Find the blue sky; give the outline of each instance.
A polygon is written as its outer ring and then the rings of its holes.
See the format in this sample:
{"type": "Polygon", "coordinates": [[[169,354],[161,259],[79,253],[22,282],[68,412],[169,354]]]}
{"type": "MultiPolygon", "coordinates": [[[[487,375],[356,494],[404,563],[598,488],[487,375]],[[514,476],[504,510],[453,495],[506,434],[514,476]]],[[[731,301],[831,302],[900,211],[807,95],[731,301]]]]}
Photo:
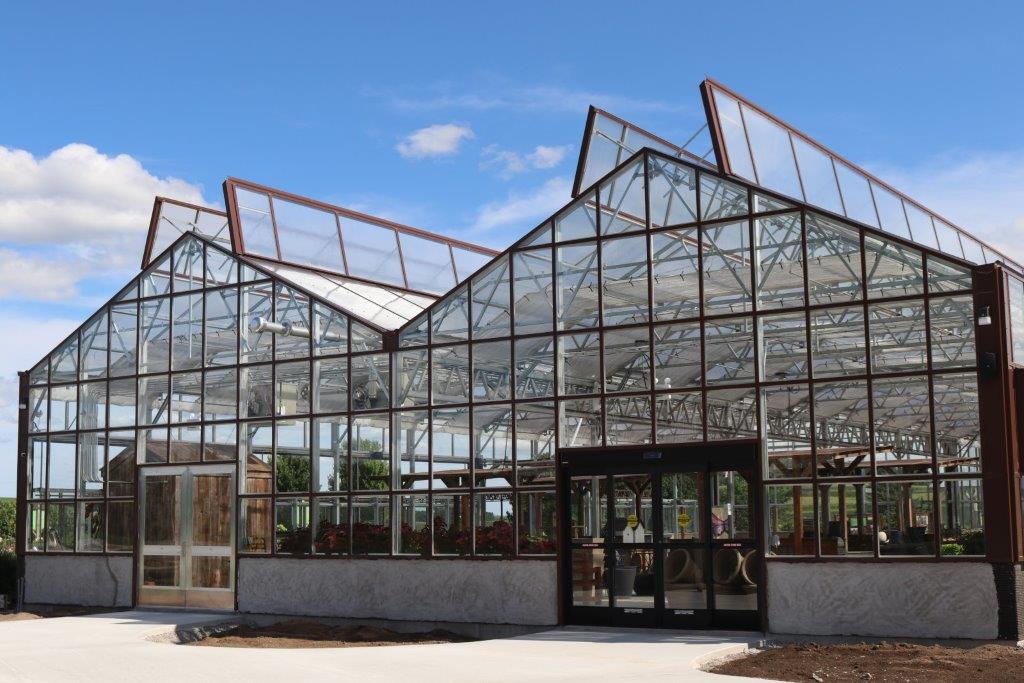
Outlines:
{"type": "Polygon", "coordinates": [[[1024,98],[1020,82],[1024,58],[1018,35],[1024,12],[1016,3],[993,3],[969,13],[958,3],[769,3],[474,3],[170,3],[7,3],[0,13],[0,309],[8,332],[0,343],[0,421],[0,496],[14,493],[15,371],[26,368],[81,321],[135,271],[154,193],[221,204],[221,181],[230,174],[500,248],[566,201],[588,103],[601,106],[671,139],[683,140],[704,121],[697,86],[705,75],[713,76],[952,219],[1024,258],[1024,139],[1019,120],[1024,98]]]}

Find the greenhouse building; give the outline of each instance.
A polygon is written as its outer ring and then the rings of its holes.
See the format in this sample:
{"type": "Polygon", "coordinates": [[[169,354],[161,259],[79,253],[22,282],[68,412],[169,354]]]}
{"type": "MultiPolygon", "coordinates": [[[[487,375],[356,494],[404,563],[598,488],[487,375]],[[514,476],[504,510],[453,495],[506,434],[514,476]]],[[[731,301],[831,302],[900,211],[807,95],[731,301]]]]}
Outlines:
{"type": "Polygon", "coordinates": [[[564,207],[500,252],[230,177],[224,184],[225,212],[157,197],[139,274],[33,368],[20,375],[18,462],[19,597],[22,601],[487,624],[737,628],[785,633],[994,638],[1024,638],[1020,394],[1024,389],[1024,267],[716,81],[700,87],[707,123],[684,143],[673,144],[597,108],[589,111],[572,194],[564,207]]]}

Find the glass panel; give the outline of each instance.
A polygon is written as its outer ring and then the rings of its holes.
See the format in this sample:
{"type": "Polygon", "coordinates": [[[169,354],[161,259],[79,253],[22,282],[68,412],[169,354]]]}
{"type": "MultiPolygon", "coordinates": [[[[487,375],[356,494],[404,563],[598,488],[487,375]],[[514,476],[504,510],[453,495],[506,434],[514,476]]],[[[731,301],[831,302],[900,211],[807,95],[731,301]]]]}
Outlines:
{"type": "Polygon", "coordinates": [[[752,484],[749,472],[731,471],[710,472],[711,484],[711,538],[728,540],[750,539],[754,537],[754,519],[755,511],[752,502],[752,484]]]}
{"type": "Polygon", "coordinates": [[[684,613],[690,613],[694,610],[707,610],[708,596],[706,584],[707,550],[703,548],[665,548],[663,562],[664,577],[663,581],[665,608],[672,610],[684,610],[684,613]]]}
{"type": "Polygon", "coordinates": [[[941,530],[940,556],[985,556],[983,491],[981,479],[963,479],[961,480],[940,480],[938,486],[938,501],[941,530]]]}
{"type": "Polygon", "coordinates": [[[933,396],[937,460],[940,473],[980,473],[980,428],[978,383],[976,374],[972,372],[961,374],[943,374],[933,376],[933,396]]]}
{"type": "Polygon", "coordinates": [[[553,312],[552,255],[550,249],[538,249],[513,253],[512,257],[514,318],[516,335],[548,331],[552,330],[553,312]]]}
{"type": "Polygon", "coordinates": [[[429,292],[448,292],[456,283],[451,252],[447,243],[429,239],[406,233],[401,233],[400,237],[402,256],[409,288],[429,292]]]}
{"type": "Polygon", "coordinates": [[[346,353],[348,349],[348,318],[344,315],[317,302],[313,302],[313,316],[314,324],[313,343],[315,355],[328,355],[346,353]]]}
{"type": "Polygon", "coordinates": [[[203,294],[197,293],[177,296],[172,299],[171,370],[200,368],[203,363],[203,294]]]}
{"type": "Polygon", "coordinates": [[[115,305],[111,307],[111,339],[110,362],[110,376],[116,376],[130,375],[136,373],[137,323],[138,325],[136,303],[115,305]]]}
{"type": "Polygon", "coordinates": [[[207,245],[206,252],[205,279],[207,286],[233,284],[237,283],[237,263],[233,257],[217,248],[207,245]]]}
{"type": "Polygon", "coordinates": [[[310,450],[311,446],[310,425],[309,420],[281,420],[275,423],[275,470],[276,490],[280,493],[303,492],[310,490],[311,470],[310,450]]]}
{"type": "Polygon", "coordinates": [[[77,494],[79,498],[88,497],[103,497],[104,491],[104,473],[106,469],[106,446],[105,439],[102,433],[79,434],[78,441],[77,482],[77,494]]]}
{"type": "Polygon", "coordinates": [[[449,347],[438,347],[431,349],[431,374],[432,400],[433,404],[448,403],[468,403],[470,398],[469,353],[469,345],[458,345],[449,347]]]}
{"type": "Polygon", "coordinates": [[[752,388],[739,388],[708,391],[706,400],[707,422],[707,437],[708,441],[723,440],[746,439],[756,438],[757,432],[756,390],[752,388]]]}
{"type": "Polygon", "coordinates": [[[755,223],[758,305],[760,310],[804,305],[804,270],[801,219],[799,213],[757,219],[755,223]]]}
{"type": "Polygon", "coordinates": [[[273,518],[270,499],[256,498],[258,499],[247,498],[241,500],[239,526],[239,551],[247,553],[270,553],[271,531],[273,518]]]}
{"type": "Polygon", "coordinates": [[[808,375],[807,330],[805,312],[768,315],[759,318],[762,355],[760,369],[763,381],[776,381],[796,379],[807,379],[808,375]]]}
{"type": "Polygon", "coordinates": [[[144,301],[140,305],[141,324],[139,362],[139,373],[167,371],[170,351],[169,341],[171,332],[171,310],[170,299],[166,298],[144,301]]]}
{"type": "Polygon", "coordinates": [[[699,386],[702,372],[701,351],[701,337],[700,322],[662,325],[654,327],[654,381],[655,389],[676,389],[699,386]]]}
{"type": "Polygon", "coordinates": [[[275,197],[273,201],[274,217],[280,239],[282,259],[290,262],[333,270],[341,273],[345,272],[338,243],[338,230],[334,214],[307,206],[275,197]]]}
{"type": "Polygon", "coordinates": [[[133,550],[135,544],[134,531],[134,501],[112,501],[107,504],[107,530],[106,539],[108,552],[125,552],[133,550]]]}
{"type": "Polygon", "coordinates": [[[338,416],[314,419],[312,435],[313,439],[314,465],[317,469],[315,491],[343,491],[349,489],[348,440],[348,417],[338,416]]]}
{"type": "Polygon", "coordinates": [[[273,334],[267,326],[273,321],[272,300],[272,288],[269,282],[251,285],[246,285],[241,288],[240,310],[243,322],[241,342],[241,362],[246,363],[265,361],[272,359],[273,334]]]}
{"type": "Polygon", "coordinates": [[[702,172],[700,175],[701,205],[702,220],[715,220],[748,213],[748,194],[745,188],[717,177],[702,172]]]}
{"type": "Polygon", "coordinates": [[[203,460],[209,462],[233,462],[237,460],[237,422],[227,424],[214,424],[206,425],[203,429],[203,460]]]}
{"type": "Polygon", "coordinates": [[[383,337],[380,333],[354,320],[350,320],[350,350],[354,352],[364,351],[381,350],[383,347],[383,337]]]}
{"type": "Polygon", "coordinates": [[[867,277],[868,298],[880,298],[924,293],[924,283],[923,257],[920,251],[865,234],[864,243],[867,277]]]}
{"type": "Polygon", "coordinates": [[[139,425],[167,424],[170,407],[170,395],[169,378],[165,376],[139,377],[138,384],[138,410],[137,419],[139,425]]]}
{"type": "Polygon", "coordinates": [[[140,276],[140,288],[142,296],[147,297],[168,294],[170,291],[171,257],[169,252],[140,276]]]}
{"type": "Polygon", "coordinates": [[[201,458],[201,446],[202,432],[200,426],[174,426],[169,429],[170,438],[169,447],[169,462],[198,462],[201,458]]]}
{"type": "Polygon", "coordinates": [[[473,401],[483,401],[509,400],[511,396],[512,354],[511,342],[507,341],[475,343],[472,350],[473,380],[473,401]]]}
{"type": "Polygon", "coordinates": [[[428,524],[428,499],[426,495],[404,495],[396,497],[399,532],[397,554],[430,556],[430,528],[428,524]]]}
{"type": "Polygon", "coordinates": [[[702,232],[703,266],[703,283],[704,311],[706,315],[725,313],[734,313],[752,310],[750,279],[751,281],[749,231],[748,222],[718,224],[705,227],[702,232]]]}
{"type": "Polygon", "coordinates": [[[510,286],[509,257],[504,257],[491,265],[480,274],[473,278],[471,285],[473,308],[473,339],[508,336],[510,332],[510,301],[511,293],[510,286]]]}
{"type": "Polygon", "coordinates": [[[54,431],[68,431],[76,428],[78,415],[77,402],[77,386],[73,385],[53,386],[50,391],[50,421],[49,430],[54,431]]]}
{"type": "Polygon", "coordinates": [[[311,327],[308,299],[302,294],[277,282],[275,286],[275,323],[284,329],[275,335],[275,358],[280,359],[309,357],[310,353],[310,333],[311,327]]]}
{"type": "Polygon", "coordinates": [[[558,329],[563,330],[585,327],[595,327],[598,322],[598,261],[597,242],[557,248],[557,313],[558,329]]]}
{"type": "Polygon", "coordinates": [[[605,392],[628,392],[649,390],[651,385],[651,357],[649,331],[647,327],[605,331],[603,337],[604,387],[605,392]]]}
{"type": "Polygon", "coordinates": [[[739,318],[705,323],[705,375],[707,384],[724,384],[754,381],[755,350],[754,343],[753,320],[749,318],[739,318]]]}
{"type": "Polygon", "coordinates": [[[869,322],[871,361],[872,373],[878,373],[902,371],[924,370],[927,366],[927,336],[924,303],[917,301],[905,301],[886,304],[872,304],[869,308],[869,322]]]}
{"type": "Polygon", "coordinates": [[[172,375],[171,383],[170,410],[170,419],[171,423],[190,422],[196,422],[200,420],[202,411],[201,406],[201,373],[196,372],[172,375]]]}
{"type": "Polygon", "coordinates": [[[356,490],[388,490],[390,478],[390,422],[387,414],[353,416],[351,423],[351,433],[352,486],[356,490]]]}
{"type": "Polygon", "coordinates": [[[153,428],[151,429],[140,429],[137,433],[137,460],[138,464],[159,463],[166,463],[168,459],[168,441],[169,437],[167,428],[153,428]]]}
{"type": "Polygon", "coordinates": [[[309,500],[305,498],[277,498],[275,505],[275,545],[277,554],[309,554],[311,545],[311,534],[309,500]]]}
{"type": "Polygon", "coordinates": [[[903,208],[902,200],[891,192],[877,184],[872,182],[872,191],[880,220],[882,229],[889,233],[910,239],[922,240],[911,234],[903,208]]]}
{"type": "Polygon", "coordinates": [[[878,219],[869,184],[866,178],[841,162],[835,161],[835,167],[841,191],[847,217],[873,227],[878,227],[878,219]]]}
{"type": "Polygon", "coordinates": [[[394,470],[396,479],[393,487],[399,489],[427,489],[430,480],[429,463],[429,428],[427,411],[396,412],[393,434],[394,438],[393,454],[395,459],[394,470]]]}
{"type": "Polygon", "coordinates": [[[700,393],[681,393],[679,394],[663,394],[655,396],[656,434],[656,441],[661,444],[703,441],[703,405],[700,393]]]}
{"type": "Polygon", "coordinates": [[[821,510],[819,514],[821,554],[825,556],[835,556],[872,557],[874,553],[875,538],[874,529],[871,523],[872,488],[869,483],[836,483],[819,486],[819,495],[821,510]]]}
{"type": "Polygon", "coordinates": [[[433,530],[433,550],[435,555],[469,555],[471,550],[470,515],[470,496],[465,493],[455,495],[435,495],[432,500],[433,530]]]}
{"type": "Polygon", "coordinates": [[[399,348],[404,348],[418,346],[427,344],[429,340],[429,313],[425,311],[422,315],[415,319],[409,326],[402,329],[399,335],[399,348]]]}
{"type": "Polygon", "coordinates": [[[539,403],[520,403],[515,405],[515,428],[516,432],[515,453],[517,479],[519,486],[538,485],[552,485],[555,480],[554,464],[556,419],[554,404],[549,401],[539,403]]]}
{"type": "Polygon", "coordinates": [[[967,268],[939,258],[929,255],[927,264],[928,284],[928,291],[931,293],[952,292],[972,289],[972,271],[967,268]]]}
{"type": "Polygon", "coordinates": [[[103,311],[87,323],[81,330],[81,352],[80,379],[102,378],[106,376],[107,370],[108,324],[106,311],[103,311]]]}
{"type": "MultiPolygon", "coordinates": [[[[814,213],[806,213],[809,294],[811,304],[827,304],[861,300],[863,296],[862,285],[860,237],[858,232],[840,223],[814,213]]],[[[876,269],[869,268],[872,277],[876,278],[880,275],[876,269]]]]}
{"type": "Polygon", "coordinates": [[[46,551],[51,552],[71,552],[75,550],[75,503],[49,503],[46,507],[45,523],[46,551]]]}
{"type": "Polygon", "coordinates": [[[927,377],[901,377],[885,379],[875,379],[872,384],[875,436],[875,464],[878,475],[897,474],[929,474],[932,469],[932,441],[931,437],[929,389],[927,377]]]}
{"type": "Polygon", "coordinates": [[[463,286],[460,290],[443,301],[432,309],[432,343],[438,343],[467,340],[469,336],[469,300],[468,287],[463,286]]]}
{"type": "Polygon", "coordinates": [[[605,400],[606,427],[605,432],[607,446],[647,444],[652,442],[651,405],[650,395],[634,396],[610,397],[605,400]]]}
{"type": "Polygon", "coordinates": [[[964,253],[962,247],[959,233],[950,225],[938,219],[933,219],[934,226],[938,241],[940,251],[959,258],[964,258],[964,253]]]}
{"type": "Polygon", "coordinates": [[[596,333],[581,333],[577,334],[562,335],[558,337],[557,361],[560,395],[585,394],[598,393],[601,373],[600,360],[600,335],[596,333]]]}
{"type": "Polygon", "coordinates": [[[819,478],[841,476],[870,476],[871,448],[869,422],[869,412],[867,385],[865,381],[816,384],[813,389],[818,473],[819,478]]]}
{"type": "Polygon", "coordinates": [[[809,203],[838,214],[844,214],[838,188],[835,172],[830,157],[800,137],[795,135],[791,137],[801,177],[805,200],[809,203]]]}
{"type": "Polygon", "coordinates": [[[599,188],[601,234],[606,235],[646,230],[646,210],[644,160],[642,158],[629,165],[607,180],[599,188]]]}
{"type": "Polygon", "coordinates": [[[29,433],[45,432],[48,428],[48,390],[44,387],[32,388],[29,391],[29,433]]]}
{"type": "Polygon", "coordinates": [[[880,482],[875,484],[875,499],[878,530],[879,551],[882,556],[897,555],[933,555],[935,550],[934,517],[932,483],[928,482],[880,482]]]}
{"type": "Polygon", "coordinates": [[[576,400],[564,400],[559,403],[560,418],[559,423],[560,432],[559,441],[561,447],[575,447],[598,446],[602,445],[602,412],[600,399],[578,399],[576,400]]]}
{"type": "Polygon", "coordinates": [[[389,358],[388,354],[355,355],[351,360],[351,406],[353,410],[364,410],[382,408],[388,408],[390,401],[389,397],[390,381],[389,358]]]}
{"type": "Polygon", "coordinates": [[[769,555],[786,556],[814,556],[814,497],[812,485],[807,484],[801,485],[791,485],[767,486],[765,490],[767,498],[766,512],[768,537],[766,541],[769,555]]]}
{"type": "Polygon", "coordinates": [[[594,205],[595,199],[594,194],[588,194],[583,196],[571,206],[554,218],[555,236],[556,241],[564,241],[592,237],[597,234],[597,219],[594,205]]]}
{"type": "Polygon", "coordinates": [[[174,270],[173,287],[174,292],[183,292],[203,287],[203,244],[194,238],[190,237],[177,244],[172,253],[174,270]]]}
{"type": "MultiPolygon", "coordinates": [[[[35,385],[46,384],[49,380],[49,359],[47,358],[42,361],[29,371],[29,381],[30,385],[35,385]]],[[[131,347],[134,348],[134,342],[131,347]]]]}
{"type": "Polygon", "coordinates": [[[213,370],[205,372],[205,382],[203,392],[203,412],[205,420],[224,420],[237,418],[238,412],[237,387],[238,383],[238,371],[234,369],[227,369],[223,370],[213,370]]]}
{"type": "Polygon", "coordinates": [[[603,321],[604,325],[615,325],[645,322],[649,319],[648,304],[648,260],[646,235],[622,238],[602,241],[601,270],[603,321]]]}
{"type": "Polygon", "coordinates": [[[390,500],[388,496],[356,496],[351,499],[352,515],[352,553],[357,555],[362,554],[389,554],[391,547],[391,519],[390,500]]]}
{"type": "Polygon", "coordinates": [[[47,458],[47,442],[45,436],[38,437],[28,437],[26,451],[29,461],[27,466],[28,478],[28,496],[32,498],[45,498],[46,490],[47,458]]]}
{"type": "Polygon", "coordinates": [[[267,417],[273,414],[273,403],[271,373],[271,365],[261,365],[263,366],[245,367],[241,368],[239,397],[240,403],[240,414],[244,417],[267,417]]]}
{"type": "Polygon", "coordinates": [[[500,555],[507,558],[515,554],[515,538],[513,524],[512,496],[508,493],[474,494],[474,515],[475,529],[474,550],[476,555],[500,555]]]}
{"type": "Polygon", "coordinates": [[[491,261],[492,255],[477,252],[452,245],[451,248],[459,283],[463,281],[472,275],[486,264],[491,261]]]}
{"type": "Polygon", "coordinates": [[[26,514],[26,544],[25,549],[29,552],[43,552],[45,549],[46,538],[45,517],[46,504],[28,504],[26,514]]]}
{"type": "Polygon", "coordinates": [[[793,150],[789,140],[789,133],[783,128],[759,113],[747,107],[743,107],[743,115],[752,155],[755,160],[758,184],[791,197],[803,198],[793,150]]]}
{"type": "Polygon", "coordinates": [[[609,562],[605,555],[605,550],[601,548],[573,548],[571,552],[572,556],[572,602],[573,606],[606,607],[610,605],[610,594],[605,574],[606,566],[609,562]]]}
{"type": "Polygon", "coordinates": [[[702,521],[706,511],[705,488],[705,474],[701,472],[669,473],[661,475],[662,514],[663,541],[683,540],[699,540],[703,539],[702,521]]]}
{"type": "Polygon", "coordinates": [[[768,478],[812,477],[812,457],[811,444],[813,431],[810,415],[810,396],[808,386],[802,384],[762,388],[761,396],[762,412],[762,428],[766,458],[767,474],[768,478]]]}
{"type": "Polygon", "coordinates": [[[474,454],[474,477],[475,487],[508,487],[513,485],[512,448],[512,410],[510,405],[499,405],[473,408],[474,454]]]}
{"type": "Polygon", "coordinates": [[[608,529],[607,487],[607,478],[603,476],[571,477],[569,484],[569,499],[570,537],[573,542],[598,543],[602,542],[608,529]]]}
{"type": "Polygon", "coordinates": [[[653,228],[696,222],[698,219],[696,211],[696,171],[686,166],[677,164],[655,155],[647,155],[649,183],[650,222],[653,228]]]}
{"type": "Polygon", "coordinates": [[[374,281],[406,287],[402,264],[398,249],[397,234],[394,230],[349,217],[340,217],[340,222],[345,253],[350,275],[364,278],[374,281]]]}
{"type": "Polygon", "coordinates": [[[313,534],[314,552],[319,555],[349,555],[350,533],[348,503],[347,498],[340,497],[315,498],[315,526],[313,534]]]}
{"type": "Polygon", "coordinates": [[[711,91],[728,158],[730,169],[733,173],[752,182],[757,182],[755,176],[743,120],[737,100],[717,89],[711,91]]]}
{"type": "Polygon", "coordinates": [[[100,381],[79,384],[78,414],[77,423],[79,429],[91,429],[102,428],[106,426],[107,399],[107,382],[100,381]]]}
{"type": "MultiPolygon", "coordinates": [[[[429,404],[429,393],[428,366],[429,350],[423,350],[395,352],[394,357],[395,361],[394,386],[394,406],[403,408],[429,404]]],[[[335,391],[347,392],[347,364],[332,361],[323,361],[317,364],[329,364],[337,368],[332,374],[338,377],[327,380],[333,384],[342,383],[335,391]]],[[[325,377],[322,373],[328,370],[328,365],[322,365],[320,382],[325,377]]],[[[337,410],[344,410],[343,406],[337,410]]],[[[331,411],[320,409],[324,412],[331,411]]]]}
{"type": "Polygon", "coordinates": [[[974,367],[977,363],[974,330],[974,311],[971,294],[962,296],[935,298],[930,300],[931,356],[933,369],[957,367],[974,367]]]}
{"type": "Polygon", "coordinates": [[[700,281],[698,257],[699,238],[697,229],[660,232],[651,235],[651,279],[653,303],[653,316],[655,320],[672,320],[699,316],[700,312],[700,281]]]}
{"type": "Polygon", "coordinates": [[[811,341],[813,374],[814,378],[848,375],[866,374],[866,358],[864,320],[864,310],[859,307],[837,308],[811,311],[811,341]]]}
{"type": "Polygon", "coordinates": [[[1024,282],[1013,277],[1007,276],[1007,285],[1010,314],[1010,321],[1012,342],[1011,359],[1019,365],[1024,365],[1024,282]]]}
{"type": "Polygon", "coordinates": [[[433,481],[431,486],[436,489],[469,487],[470,476],[470,412],[468,408],[436,409],[432,414],[432,431],[431,436],[433,481]]]}
{"type": "Polygon", "coordinates": [[[238,331],[238,294],[236,289],[229,288],[205,292],[205,309],[206,313],[205,330],[205,361],[207,365],[226,365],[235,364],[237,357],[238,331]]]}
{"type": "Polygon", "coordinates": [[[235,187],[235,192],[242,235],[246,253],[257,254],[274,258],[279,258],[271,215],[269,198],[264,194],[235,187]]]}
{"type": "Polygon", "coordinates": [[[554,369],[555,365],[554,351],[555,343],[552,337],[520,338],[514,342],[515,358],[515,395],[516,399],[549,397],[554,395],[555,387],[554,369]]]}
{"type": "Polygon", "coordinates": [[[241,444],[240,461],[240,474],[243,493],[252,493],[267,494],[271,493],[273,488],[272,483],[273,474],[272,461],[272,424],[268,422],[251,422],[244,425],[244,438],[241,444]]]}
{"type": "Polygon", "coordinates": [[[555,555],[557,550],[557,536],[556,499],[554,491],[541,491],[537,492],[522,492],[518,494],[516,511],[518,522],[518,551],[520,555],[555,555]]]}

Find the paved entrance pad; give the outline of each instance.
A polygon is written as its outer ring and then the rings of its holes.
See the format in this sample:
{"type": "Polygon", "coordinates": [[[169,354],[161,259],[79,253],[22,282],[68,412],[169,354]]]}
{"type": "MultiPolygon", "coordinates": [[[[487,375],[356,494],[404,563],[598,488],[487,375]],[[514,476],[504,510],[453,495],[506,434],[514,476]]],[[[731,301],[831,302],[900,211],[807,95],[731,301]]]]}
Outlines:
{"type": "Polygon", "coordinates": [[[745,679],[716,676],[695,670],[695,663],[737,652],[760,639],[759,634],[569,628],[555,629],[513,638],[450,644],[331,649],[252,649],[187,647],[160,641],[180,626],[219,623],[231,616],[183,612],[133,611],[95,615],[0,623],[0,681],[98,681],[137,680],[158,681],[293,680],[307,675],[329,680],[390,681],[489,681],[650,680],[737,681],[745,679]]]}

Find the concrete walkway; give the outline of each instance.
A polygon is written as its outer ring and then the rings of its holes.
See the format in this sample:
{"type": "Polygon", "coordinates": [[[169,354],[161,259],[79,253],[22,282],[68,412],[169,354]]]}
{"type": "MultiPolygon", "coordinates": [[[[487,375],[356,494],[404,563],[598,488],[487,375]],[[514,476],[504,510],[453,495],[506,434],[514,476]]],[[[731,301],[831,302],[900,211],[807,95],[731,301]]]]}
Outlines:
{"type": "Polygon", "coordinates": [[[117,613],[0,623],[0,681],[220,681],[284,681],[316,676],[320,680],[387,681],[474,681],[627,681],[656,680],[736,682],[749,679],[716,676],[695,670],[698,663],[744,649],[760,637],[754,634],[566,628],[506,639],[449,644],[329,649],[258,649],[191,647],[149,640],[173,632],[176,626],[223,621],[224,615],[173,612],[131,611],[117,613]]]}

